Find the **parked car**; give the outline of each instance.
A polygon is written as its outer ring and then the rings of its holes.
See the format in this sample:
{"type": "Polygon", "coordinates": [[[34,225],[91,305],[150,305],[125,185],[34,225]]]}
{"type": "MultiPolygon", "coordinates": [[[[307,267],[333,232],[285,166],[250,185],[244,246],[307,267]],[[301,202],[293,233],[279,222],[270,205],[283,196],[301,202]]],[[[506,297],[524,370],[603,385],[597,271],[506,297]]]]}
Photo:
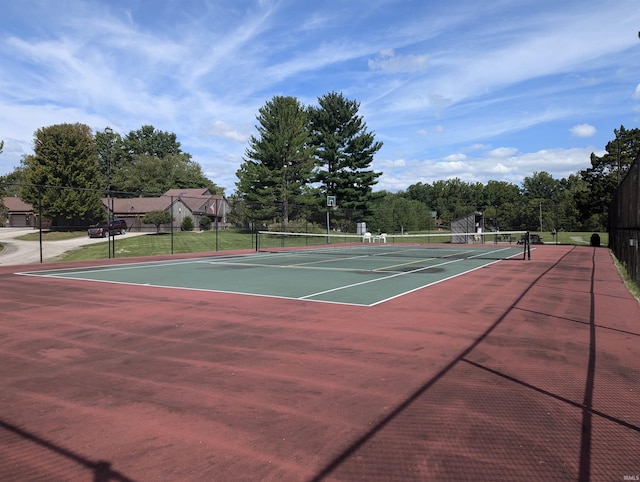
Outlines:
{"type": "Polygon", "coordinates": [[[94,226],[90,227],[88,230],[88,235],[90,238],[101,237],[105,237],[109,235],[121,234],[125,234],[127,230],[127,225],[125,219],[113,219],[110,224],[108,221],[103,221],[94,226]]]}
{"type": "MultiPolygon", "coordinates": [[[[541,237],[537,234],[529,234],[530,244],[535,245],[540,245],[544,244],[544,243],[541,237]]],[[[518,244],[524,244],[526,240],[526,235],[522,235],[521,239],[516,243],[518,244]]]]}

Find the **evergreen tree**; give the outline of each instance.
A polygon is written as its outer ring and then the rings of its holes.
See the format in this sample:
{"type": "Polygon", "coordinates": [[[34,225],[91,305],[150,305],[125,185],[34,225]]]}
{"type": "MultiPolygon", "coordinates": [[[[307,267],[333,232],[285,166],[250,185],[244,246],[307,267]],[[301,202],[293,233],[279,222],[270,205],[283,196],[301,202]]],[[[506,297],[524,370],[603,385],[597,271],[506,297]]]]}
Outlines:
{"type": "Polygon", "coordinates": [[[608,212],[608,207],[619,184],[623,179],[640,151],[640,129],[626,129],[621,125],[619,130],[614,130],[615,138],[606,144],[606,153],[601,157],[591,154],[591,167],[579,172],[588,187],[588,195],[579,197],[579,207],[583,218],[587,220],[587,227],[591,230],[605,230],[607,226],[608,212]]]}
{"type": "Polygon", "coordinates": [[[309,138],[307,110],[293,97],[276,96],[259,109],[257,130],[258,136],[251,136],[244,160],[237,172],[238,181],[236,185],[238,194],[248,205],[248,210],[253,213],[253,220],[266,220],[280,216],[284,227],[289,223],[292,207],[304,203],[305,187],[311,176],[313,161],[308,144],[309,138]]]}
{"type": "Polygon", "coordinates": [[[360,103],[345,98],[342,94],[332,92],[318,98],[319,106],[310,109],[310,121],[311,139],[317,163],[315,181],[323,186],[324,194],[336,196],[338,204],[341,208],[359,210],[366,216],[371,214],[371,203],[375,197],[372,189],[381,173],[377,173],[370,169],[375,154],[382,146],[382,142],[376,142],[374,134],[367,131],[367,125],[358,114],[360,103]]]}

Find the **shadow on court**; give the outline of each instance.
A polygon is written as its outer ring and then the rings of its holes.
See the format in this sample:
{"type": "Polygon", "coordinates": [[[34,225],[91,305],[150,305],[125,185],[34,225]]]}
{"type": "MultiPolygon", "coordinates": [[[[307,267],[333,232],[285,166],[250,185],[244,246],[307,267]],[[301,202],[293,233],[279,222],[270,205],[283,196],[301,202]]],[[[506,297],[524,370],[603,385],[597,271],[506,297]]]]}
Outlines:
{"type": "Polygon", "coordinates": [[[505,480],[523,477],[528,480],[546,478],[587,481],[602,480],[603,476],[635,477],[640,468],[634,454],[640,449],[640,426],[594,406],[597,348],[597,328],[634,336],[640,342],[640,333],[596,325],[596,251],[593,251],[589,284],[588,322],[566,318],[561,321],[588,326],[588,352],[582,398],[564,396],[558,391],[527,382],[526,376],[518,377],[491,367],[488,358],[480,356],[487,364],[474,361],[475,352],[503,322],[510,320],[515,311],[524,311],[542,318],[549,316],[544,311],[522,310],[522,302],[573,253],[568,252],[535,279],[503,314],[464,350],[442,369],[341,452],[310,480],[419,480],[422,475],[437,480],[465,479],[471,477],[478,480],[505,480]],[[606,469],[593,467],[594,444],[598,445],[598,463],[602,462],[602,440],[594,433],[595,427],[608,424],[623,435],[604,451],[618,454],[606,469]],[[500,451],[498,459],[481,453],[482,443],[476,453],[469,447],[447,447],[446,439],[454,434],[464,440],[464,431],[472,432],[486,441],[485,450],[491,446],[500,451]],[[551,438],[547,431],[561,428],[569,432],[561,435],[569,447],[573,444],[575,458],[558,455],[556,446],[544,447],[551,438]],[[529,416],[537,404],[546,410],[555,405],[560,418],[573,419],[573,428],[559,421],[544,420],[540,425],[529,416]],[[441,426],[447,414],[452,418],[461,419],[460,413],[442,407],[462,401],[466,404],[465,411],[469,424],[461,429],[441,426]],[[482,434],[470,427],[480,418],[491,418],[491,411],[509,435],[503,436],[480,422],[482,434]],[[464,365],[484,372],[486,384],[469,384],[466,376],[460,377],[460,373],[471,373],[464,365]],[[506,405],[500,401],[511,398],[504,390],[506,386],[511,392],[515,386],[529,402],[524,404],[512,398],[506,405]],[[395,454],[403,463],[394,463],[389,456],[397,445],[410,449],[395,454]],[[520,404],[521,411],[514,414],[512,410],[520,404]],[[509,450],[508,445],[527,450],[509,450]],[[447,393],[447,385],[456,388],[447,393]],[[430,391],[439,391],[431,397],[430,391]],[[434,467],[425,467],[430,461],[434,467]],[[612,473],[611,466],[618,470],[612,473]]]}
{"type": "Polygon", "coordinates": [[[375,306],[362,307],[156,287],[87,282],[83,280],[17,276],[7,268],[0,269],[0,295],[6,321],[0,322],[0,478],[17,479],[121,481],[167,478],[175,480],[410,480],[623,480],[640,472],[640,408],[637,348],[640,337],[640,306],[626,291],[605,248],[541,246],[530,263],[497,263],[375,306]]]}
{"type": "Polygon", "coordinates": [[[19,467],[27,460],[32,472],[29,476],[33,480],[49,480],[53,471],[47,463],[47,469],[41,472],[38,467],[42,460],[52,460],[52,465],[59,468],[65,479],[77,478],[83,480],[91,480],[95,482],[136,482],[110,467],[111,463],[107,461],[92,461],[72,451],[0,419],[0,440],[3,440],[3,445],[22,444],[24,448],[19,461],[6,456],[0,466],[4,480],[26,480],[27,475],[21,470],[13,479],[11,465],[19,467]],[[4,437],[1,432],[5,432],[4,437]]]}

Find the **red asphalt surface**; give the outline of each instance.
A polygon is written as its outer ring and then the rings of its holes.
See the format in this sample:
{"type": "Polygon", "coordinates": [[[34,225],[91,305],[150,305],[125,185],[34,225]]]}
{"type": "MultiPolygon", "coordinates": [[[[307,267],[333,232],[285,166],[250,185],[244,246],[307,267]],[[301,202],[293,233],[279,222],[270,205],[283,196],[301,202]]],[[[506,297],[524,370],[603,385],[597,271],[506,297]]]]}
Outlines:
{"type": "Polygon", "coordinates": [[[640,471],[640,306],[624,287],[607,248],[542,245],[534,251],[530,261],[502,262],[369,308],[250,296],[18,276],[13,272],[68,266],[63,264],[0,267],[0,480],[95,481],[199,480],[238,481],[364,480],[368,481],[411,480],[639,480],[640,471]]]}

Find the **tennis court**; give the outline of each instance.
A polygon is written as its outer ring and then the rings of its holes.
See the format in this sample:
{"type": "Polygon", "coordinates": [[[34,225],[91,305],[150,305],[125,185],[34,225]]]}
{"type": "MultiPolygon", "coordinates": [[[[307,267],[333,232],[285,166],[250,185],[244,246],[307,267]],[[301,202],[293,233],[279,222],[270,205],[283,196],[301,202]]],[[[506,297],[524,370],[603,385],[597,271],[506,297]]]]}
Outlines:
{"type": "Polygon", "coordinates": [[[494,245],[460,246],[441,245],[427,247],[413,244],[408,246],[357,243],[325,246],[321,248],[297,247],[292,251],[283,250],[182,260],[129,264],[109,267],[102,266],[26,272],[20,274],[61,279],[69,279],[241,294],[369,306],[374,305],[493,264],[502,259],[523,259],[523,249],[519,247],[494,245]]]}
{"type": "Polygon", "coordinates": [[[0,474],[4,480],[89,480],[114,481],[177,480],[336,480],[620,480],[640,474],[640,370],[637,359],[640,306],[624,287],[606,247],[537,246],[530,260],[522,260],[522,247],[490,244],[475,247],[486,251],[390,255],[392,247],[359,243],[360,252],[319,254],[302,242],[292,251],[274,236],[273,245],[243,253],[166,256],[161,258],[0,267],[0,474]],[[499,261],[491,249],[514,248],[515,257],[499,261]],[[335,288],[343,295],[316,295],[335,288]],[[282,292],[270,285],[289,285],[282,292]]]}

